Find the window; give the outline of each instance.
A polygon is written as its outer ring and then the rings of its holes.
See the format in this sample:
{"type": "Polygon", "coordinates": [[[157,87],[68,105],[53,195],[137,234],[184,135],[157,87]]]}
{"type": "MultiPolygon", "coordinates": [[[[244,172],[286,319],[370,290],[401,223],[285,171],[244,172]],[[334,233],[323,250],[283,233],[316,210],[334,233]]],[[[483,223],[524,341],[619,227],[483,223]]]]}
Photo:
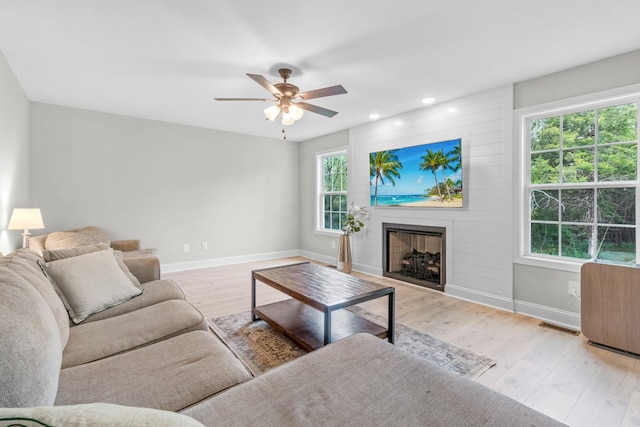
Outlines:
{"type": "Polygon", "coordinates": [[[342,232],[343,221],[345,220],[348,207],[347,202],[347,175],[348,161],[346,149],[318,155],[319,208],[318,213],[317,229],[320,231],[335,232],[342,232]]]}
{"type": "Polygon", "coordinates": [[[620,100],[528,116],[523,121],[526,151],[524,157],[528,167],[528,175],[525,179],[525,236],[524,255],[572,261],[595,259],[622,262],[635,262],[637,246],[636,202],[638,198],[638,99],[629,98],[620,100]]]}

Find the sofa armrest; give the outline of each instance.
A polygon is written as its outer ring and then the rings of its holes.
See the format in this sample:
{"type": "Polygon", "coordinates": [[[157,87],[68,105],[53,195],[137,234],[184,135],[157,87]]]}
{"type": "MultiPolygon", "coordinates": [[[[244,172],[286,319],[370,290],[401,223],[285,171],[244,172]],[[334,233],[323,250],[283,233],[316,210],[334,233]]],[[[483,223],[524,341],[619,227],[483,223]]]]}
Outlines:
{"type": "Polygon", "coordinates": [[[159,259],[154,256],[145,256],[147,257],[129,258],[122,258],[125,264],[131,272],[142,284],[153,280],[160,280],[160,266],[159,259]]]}
{"type": "Polygon", "coordinates": [[[111,241],[111,247],[115,250],[119,250],[124,252],[128,251],[141,250],[141,245],[140,240],[134,239],[130,239],[126,240],[121,240],[111,241]]]}

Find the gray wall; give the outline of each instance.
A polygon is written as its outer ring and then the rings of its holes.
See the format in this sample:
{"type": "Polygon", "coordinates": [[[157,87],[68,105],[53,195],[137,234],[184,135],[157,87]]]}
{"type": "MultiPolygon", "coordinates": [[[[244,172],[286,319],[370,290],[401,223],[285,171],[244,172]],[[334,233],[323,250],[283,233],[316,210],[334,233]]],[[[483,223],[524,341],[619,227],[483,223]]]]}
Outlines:
{"type": "Polygon", "coordinates": [[[171,263],[185,268],[198,265],[196,261],[298,250],[298,143],[257,137],[36,103],[31,108],[31,200],[38,204],[46,219],[46,232],[90,225],[102,226],[113,239],[140,238],[144,246],[157,248],[163,267],[171,263]],[[190,244],[190,252],[182,253],[182,243],[190,244]],[[201,242],[208,242],[208,251],[201,250],[201,242]]]}
{"type": "Polygon", "coordinates": [[[13,208],[31,207],[29,202],[29,102],[25,94],[2,53],[0,51],[0,252],[7,253],[22,245],[21,231],[7,231],[6,228],[13,208]]]}
{"type": "Polygon", "coordinates": [[[628,53],[608,58],[581,66],[515,84],[514,91],[514,108],[516,109],[598,92],[640,83],[640,49],[628,53]]]}
{"type": "MultiPolygon", "coordinates": [[[[622,87],[640,83],[640,49],[629,53],[605,59],[578,67],[523,82],[516,83],[514,87],[514,100],[516,108],[523,108],[622,87]]],[[[517,260],[514,266],[514,296],[517,311],[545,318],[552,316],[571,326],[579,326],[580,301],[568,294],[568,281],[580,281],[580,273],[521,264],[517,260]]]]}

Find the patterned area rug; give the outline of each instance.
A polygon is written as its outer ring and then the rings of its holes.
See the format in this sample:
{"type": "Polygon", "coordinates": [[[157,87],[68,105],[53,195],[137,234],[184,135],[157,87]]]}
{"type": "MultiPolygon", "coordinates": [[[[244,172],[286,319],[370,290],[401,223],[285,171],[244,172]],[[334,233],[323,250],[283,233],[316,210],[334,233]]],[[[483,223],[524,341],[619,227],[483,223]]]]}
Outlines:
{"type": "MultiPolygon", "coordinates": [[[[218,335],[255,376],[260,374],[307,353],[289,339],[272,328],[261,320],[252,323],[249,310],[236,314],[210,319],[209,323],[214,332],[218,335]]],[[[470,379],[475,379],[496,364],[494,360],[448,343],[400,323],[396,322],[396,337],[395,344],[398,348],[426,359],[437,365],[457,374],[470,379]]],[[[370,321],[386,326],[387,322],[385,318],[356,306],[349,309],[356,314],[370,321]]]]}

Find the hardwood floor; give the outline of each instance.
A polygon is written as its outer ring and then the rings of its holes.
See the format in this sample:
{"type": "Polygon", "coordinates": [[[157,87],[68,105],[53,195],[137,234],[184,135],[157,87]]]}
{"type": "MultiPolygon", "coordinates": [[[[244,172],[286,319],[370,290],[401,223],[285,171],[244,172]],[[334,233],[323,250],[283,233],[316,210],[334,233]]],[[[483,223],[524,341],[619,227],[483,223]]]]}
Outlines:
{"type": "MultiPolygon", "coordinates": [[[[396,321],[495,359],[498,363],[475,381],[485,385],[571,426],[640,426],[640,360],[590,346],[583,335],[576,336],[557,330],[540,326],[540,320],[491,308],[450,297],[442,293],[386,278],[376,277],[354,272],[353,274],[380,283],[396,287],[396,321]]],[[[305,258],[295,257],[164,274],[163,278],[175,280],[183,289],[188,300],[210,318],[250,309],[250,271],[255,269],[301,261],[305,258]]],[[[288,297],[259,282],[257,289],[258,304],[271,303],[288,297]]],[[[386,299],[378,299],[360,305],[386,317],[386,299]]]]}

